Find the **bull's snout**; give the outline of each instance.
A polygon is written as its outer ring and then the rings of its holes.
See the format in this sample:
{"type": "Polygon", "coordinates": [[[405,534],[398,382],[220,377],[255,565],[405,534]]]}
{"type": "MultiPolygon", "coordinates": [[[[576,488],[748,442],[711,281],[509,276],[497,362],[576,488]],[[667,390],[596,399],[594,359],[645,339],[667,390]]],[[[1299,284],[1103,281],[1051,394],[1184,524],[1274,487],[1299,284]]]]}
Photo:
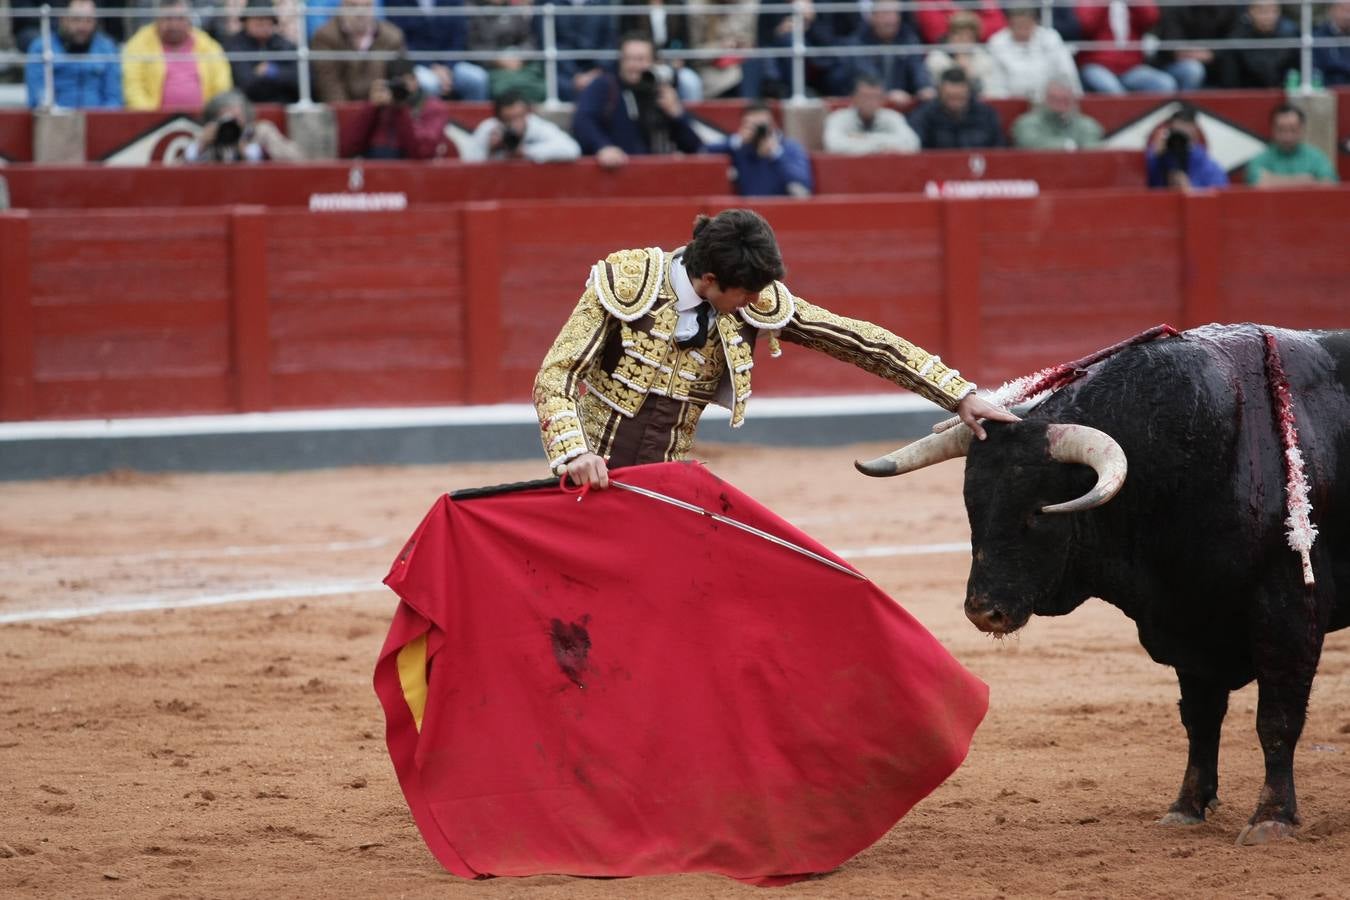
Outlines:
{"type": "Polygon", "coordinates": [[[969,620],[982,632],[998,634],[1008,634],[1022,623],[1015,623],[1009,615],[986,597],[977,595],[970,595],[965,602],[965,612],[969,620]]]}

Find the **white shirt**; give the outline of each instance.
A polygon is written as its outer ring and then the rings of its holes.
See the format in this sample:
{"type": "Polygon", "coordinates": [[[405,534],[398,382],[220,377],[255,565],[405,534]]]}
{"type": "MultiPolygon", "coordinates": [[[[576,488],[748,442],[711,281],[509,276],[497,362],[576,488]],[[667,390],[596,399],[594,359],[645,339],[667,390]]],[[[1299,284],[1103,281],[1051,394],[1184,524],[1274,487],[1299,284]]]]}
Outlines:
{"type": "Polygon", "coordinates": [[[679,315],[673,337],[678,341],[687,340],[695,335],[698,329],[698,308],[706,303],[696,292],[682,259],[682,253],[675,253],[671,263],[671,281],[676,293],[676,302],[675,307],[679,315]]]}

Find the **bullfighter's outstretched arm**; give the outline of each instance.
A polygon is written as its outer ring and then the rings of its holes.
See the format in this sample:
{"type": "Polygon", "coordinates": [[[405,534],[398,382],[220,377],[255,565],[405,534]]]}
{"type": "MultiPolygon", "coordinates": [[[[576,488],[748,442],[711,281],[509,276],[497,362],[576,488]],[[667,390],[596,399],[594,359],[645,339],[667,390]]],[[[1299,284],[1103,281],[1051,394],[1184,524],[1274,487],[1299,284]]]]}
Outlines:
{"type": "Polygon", "coordinates": [[[976,390],[976,385],[960,377],[959,370],[950,368],[936,356],[873,323],[838,315],[797,297],[793,314],[781,331],[782,339],[826,354],[911,390],[946,409],[954,411],[962,399],[976,390]]]}

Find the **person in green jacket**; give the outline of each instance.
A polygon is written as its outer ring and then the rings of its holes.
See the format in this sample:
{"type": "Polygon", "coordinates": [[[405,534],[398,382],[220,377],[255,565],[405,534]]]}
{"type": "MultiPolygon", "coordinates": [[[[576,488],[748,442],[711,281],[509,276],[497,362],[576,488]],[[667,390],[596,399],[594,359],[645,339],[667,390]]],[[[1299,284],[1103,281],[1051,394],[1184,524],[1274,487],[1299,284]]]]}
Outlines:
{"type": "Polygon", "coordinates": [[[1271,116],[1271,142],[1264,151],[1249,162],[1246,171],[1247,184],[1264,188],[1321,182],[1336,183],[1339,179],[1328,157],[1320,150],[1305,142],[1306,116],[1300,108],[1286,102],[1275,108],[1271,116]]]}
{"type": "Polygon", "coordinates": [[[1097,147],[1101,144],[1103,129],[1098,122],[1080,112],[1073,87],[1065,81],[1053,79],[1046,84],[1043,101],[1015,120],[1011,130],[1014,146],[1023,149],[1054,150],[1073,150],[1097,147]]]}

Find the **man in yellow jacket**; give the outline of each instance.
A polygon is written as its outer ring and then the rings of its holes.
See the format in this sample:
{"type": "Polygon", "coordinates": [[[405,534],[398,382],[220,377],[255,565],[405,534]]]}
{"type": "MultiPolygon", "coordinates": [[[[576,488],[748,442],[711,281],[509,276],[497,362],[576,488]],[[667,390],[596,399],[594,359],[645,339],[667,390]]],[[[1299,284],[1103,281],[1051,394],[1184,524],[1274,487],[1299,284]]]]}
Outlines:
{"type": "Polygon", "coordinates": [[[136,110],[172,109],[197,111],[210,99],[232,87],[230,67],[219,44],[205,32],[191,25],[189,0],[157,0],[156,21],[141,28],[127,41],[122,50],[123,94],[126,108],[136,110]]]}

